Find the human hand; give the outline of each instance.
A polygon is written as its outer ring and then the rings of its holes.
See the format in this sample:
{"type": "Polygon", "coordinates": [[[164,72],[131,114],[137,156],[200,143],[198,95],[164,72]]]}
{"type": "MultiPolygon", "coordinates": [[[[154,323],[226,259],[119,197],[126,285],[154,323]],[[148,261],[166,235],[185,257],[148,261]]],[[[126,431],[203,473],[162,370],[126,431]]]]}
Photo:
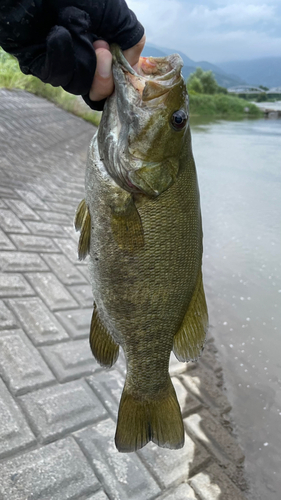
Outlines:
{"type": "MultiPolygon", "coordinates": [[[[112,55],[110,51],[109,44],[103,40],[99,40],[93,43],[96,54],[96,70],[89,96],[92,101],[99,101],[111,95],[114,89],[114,84],[112,70],[112,55]]],[[[137,69],[138,61],[145,44],[146,39],[145,34],[140,41],[134,46],[124,51],[124,55],[130,64],[135,69],[137,69]]]]}

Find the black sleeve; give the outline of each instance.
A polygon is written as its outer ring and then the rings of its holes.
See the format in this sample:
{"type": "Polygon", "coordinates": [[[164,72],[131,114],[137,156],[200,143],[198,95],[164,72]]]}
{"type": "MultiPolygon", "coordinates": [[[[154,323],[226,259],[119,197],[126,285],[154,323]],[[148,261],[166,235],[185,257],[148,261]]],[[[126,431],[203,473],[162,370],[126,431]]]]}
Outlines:
{"type": "Polygon", "coordinates": [[[96,58],[92,43],[99,38],[105,39],[109,43],[118,43],[123,50],[132,47],[143,37],[144,30],[134,14],[127,6],[124,0],[26,0],[20,2],[16,0],[0,0],[0,45],[8,52],[17,57],[22,71],[26,74],[31,74],[54,86],[61,86],[70,93],[82,96],[89,106],[94,109],[102,110],[105,101],[94,102],[90,100],[89,93],[96,67],[96,58]]]}

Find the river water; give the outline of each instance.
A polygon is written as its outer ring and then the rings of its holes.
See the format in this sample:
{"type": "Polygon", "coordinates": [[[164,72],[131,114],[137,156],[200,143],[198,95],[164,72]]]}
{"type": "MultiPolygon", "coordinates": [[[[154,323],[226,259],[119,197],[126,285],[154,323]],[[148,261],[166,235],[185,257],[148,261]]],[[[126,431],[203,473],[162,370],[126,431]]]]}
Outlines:
{"type": "Polygon", "coordinates": [[[222,121],[207,123],[192,123],[193,150],[197,167],[200,187],[204,232],[204,278],[210,316],[211,331],[221,355],[228,395],[233,407],[232,414],[237,427],[236,431],[246,456],[246,471],[251,484],[253,500],[281,500],[281,294],[281,120],[260,120],[222,121]]]}

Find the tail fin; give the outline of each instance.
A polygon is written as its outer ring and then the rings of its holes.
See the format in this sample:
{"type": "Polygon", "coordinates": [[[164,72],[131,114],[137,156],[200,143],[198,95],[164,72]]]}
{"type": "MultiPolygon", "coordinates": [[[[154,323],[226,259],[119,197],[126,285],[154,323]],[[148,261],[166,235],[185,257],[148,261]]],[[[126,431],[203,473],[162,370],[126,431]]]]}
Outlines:
{"type": "Polygon", "coordinates": [[[157,398],[149,400],[144,400],[136,399],[133,395],[129,393],[125,385],[120,403],[115,441],[118,451],[123,452],[130,452],[135,451],[143,447],[150,441],[152,441],[161,447],[173,449],[181,448],[184,444],[184,431],[181,413],[179,405],[174,388],[170,379],[163,398],[157,398]]]}

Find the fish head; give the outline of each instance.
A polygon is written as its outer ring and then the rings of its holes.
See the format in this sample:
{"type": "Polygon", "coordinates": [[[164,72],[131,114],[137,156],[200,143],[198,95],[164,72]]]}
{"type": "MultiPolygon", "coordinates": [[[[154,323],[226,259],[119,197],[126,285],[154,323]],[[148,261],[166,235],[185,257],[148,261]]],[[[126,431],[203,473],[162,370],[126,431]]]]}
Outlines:
{"type": "Polygon", "coordinates": [[[181,73],[183,63],[181,57],[175,54],[162,58],[140,58],[137,71],[133,69],[125,58],[120,48],[114,44],[111,48],[113,56],[113,73],[115,85],[115,92],[107,99],[98,133],[98,140],[100,156],[107,171],[120,186],[131,193],[142,193],[150,197],[156,197],[166,190],[175,182],[179,170],[180,154],[188,132],[188,97],[185,83],[181,73]]]}

